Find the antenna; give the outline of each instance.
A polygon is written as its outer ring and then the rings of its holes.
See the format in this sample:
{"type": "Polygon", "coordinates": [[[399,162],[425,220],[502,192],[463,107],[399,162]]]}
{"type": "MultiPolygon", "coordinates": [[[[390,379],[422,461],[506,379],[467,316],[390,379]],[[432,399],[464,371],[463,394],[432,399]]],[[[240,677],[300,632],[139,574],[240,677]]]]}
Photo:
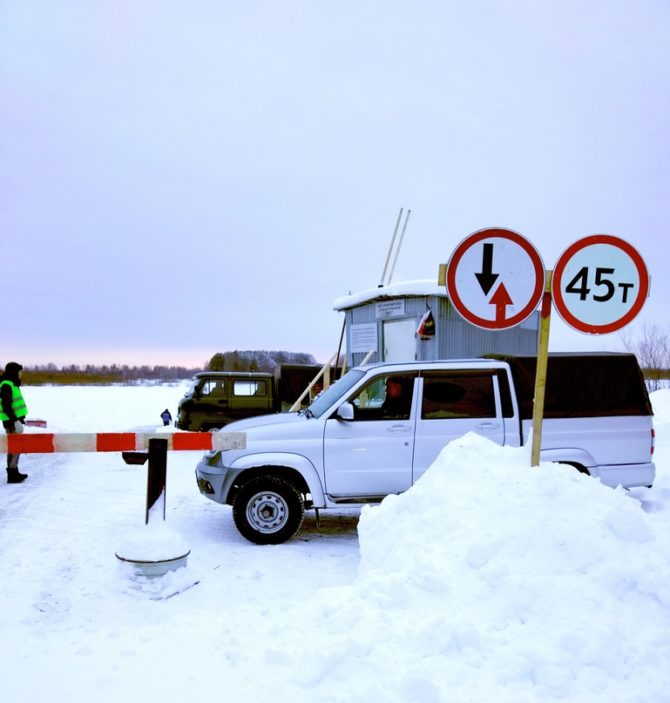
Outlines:
{"type": "Polygon", "coordinates": [[[409,208],[407,212],[402,230],[394,258],[393,264],[387,281],[385,282],[387,286],[391,281],[398,257],[399,253],[404,237],[411,211],[409,208]]]}
{"type": "Polygon", "coordinates": [[[400,208],[400,210],[396,224],[394,230],[391,242],[387,255],[381,279],[381,281],[378,285],[378,287],[384,287],[384,279],[385,279],[392,250],[394,246],[396,237],[402,216],[403,212],[403,208],[400,208]]]}

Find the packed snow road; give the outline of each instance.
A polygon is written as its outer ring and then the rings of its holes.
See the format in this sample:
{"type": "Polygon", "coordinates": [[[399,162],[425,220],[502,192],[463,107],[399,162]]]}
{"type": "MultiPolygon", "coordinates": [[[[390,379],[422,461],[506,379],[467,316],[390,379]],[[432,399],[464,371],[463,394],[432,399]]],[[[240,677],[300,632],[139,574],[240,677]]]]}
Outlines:
{"type": "MultiPolygon", "coordinates": [[[[657,425],[657,482],[653,489],[609,490],[586,476],[548,465],[530,472],[525,451],[499,448],[472,434],[451,445],[413,490],[364,512],[359,526],[358,514],[324,512],[318,529],[310,512],[297,538],[277,547],[257,547],[245,541],[234,528],[230,509],[207,501],[197,492],[193,470],[200,453],[172,452],[168,457],[167,524],[192,547],[187,568],[150,584],[129,579],[113,555],[126,534],[143,529],[147,467],[126,466],[118,454],[31,455],[20,458],[29,478],[23,485],[0,485],[0,562],[4,574],[0,615],[1,699],[8,701],[268,700],[287,701],[489,701],[668,702],[670,642],[670,390],[653,394],[657,425]]],[[[166,406],[173,410],[183,390],[173,385],[99,388],[24,388],[31,416],[47,419],[51,431],[111,431],[160,425],[159,414],[166,406]]]]}

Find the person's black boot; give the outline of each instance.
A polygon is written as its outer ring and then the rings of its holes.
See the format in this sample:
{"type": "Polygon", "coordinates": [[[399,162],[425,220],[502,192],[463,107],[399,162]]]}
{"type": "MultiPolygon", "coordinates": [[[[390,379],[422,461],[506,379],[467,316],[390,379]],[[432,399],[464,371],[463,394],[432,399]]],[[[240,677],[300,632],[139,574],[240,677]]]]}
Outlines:
{"type": "Polygon", "coordinates": [[[7,468],[7,483],[14,484],[23,482],[28,476],[27,474],[20,473],[17,468],[7,468]]]}

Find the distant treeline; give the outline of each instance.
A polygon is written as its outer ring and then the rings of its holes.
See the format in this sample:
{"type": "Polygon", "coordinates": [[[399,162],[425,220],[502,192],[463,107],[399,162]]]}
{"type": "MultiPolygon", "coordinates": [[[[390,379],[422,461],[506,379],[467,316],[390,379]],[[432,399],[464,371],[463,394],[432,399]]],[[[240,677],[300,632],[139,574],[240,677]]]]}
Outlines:
{"type": "Polygon", "coordinates": [[[214,354],[208,363],[207,370],[214,371],[255,371],[272,373],[279,364],[287,364],[316,365],[316,361],[311,354],[281,351],[251,350],[244,351],[237,350],[226,352],[221,352],[214,354]]]}
{"type": "Polygon", "coordinates": [[[189,368],[178,366],[128,366],[108,365],[98,366],[89,364],[84,366],[71,365],[58,368],[53,363],[41,366],[25,367],[23,373],[23,384],[28,385],[45,385],[49,384],[66,385],[103,385],[121,383],[131,383],[148,380],[158,382],[166,382],[177,381],[190,378],[203,368],[189,368]]]}
{"type": "MultiPolygon", "coordinates": [[[[141,381],[174,382],[192,378],[197,373],[205,370],[218,371],[258,371],[272,373],[279,364],[298,364],[317,365],[316,361],[311,354],[279,351],[237,351],[217,353],[202,367],[196,368],[157,365],[153,366],[104,365],[100,366],[88,364],[84,366],[72,365],[59,368],[53,363],[24,368],[23,381],[25,385],[45,385],[49,384],[72,385],[102,385],[120,383],[133,383],[141,381]]],[[[666,381],[670,379],[670,369],[642,368],[646,381],[666,381]]]]}
{"type": "Polygon", "coordinates": [[[118,365],[71,365],[59,367],[52,363],[24,368],[23,381],[24,385],[90,385],[129,384],[142,381],[165,382],[174,382],[192,378],[197,373],[205,370],[220,371],[259,371],[272,373],[278,364],[306,364],[313,365],[317,363],[311,354],[281,351],[251,350],[244,351],[236,350],[214,354],[208,362],[199,368],[189,368],[181,366],[147,365],[138,366],[118,365]]]}

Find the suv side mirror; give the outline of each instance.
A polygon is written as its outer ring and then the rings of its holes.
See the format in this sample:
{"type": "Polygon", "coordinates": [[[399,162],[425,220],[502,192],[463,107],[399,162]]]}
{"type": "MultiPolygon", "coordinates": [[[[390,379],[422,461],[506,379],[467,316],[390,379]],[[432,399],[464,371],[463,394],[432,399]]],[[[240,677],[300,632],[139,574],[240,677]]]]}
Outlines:
{"type": "Polygon", "coordinates": [[[344,402],[338,409],[336,414],[339,419],[347,421],[354,421],[354,407],[352,403],[348,402],[344,402]]]}

